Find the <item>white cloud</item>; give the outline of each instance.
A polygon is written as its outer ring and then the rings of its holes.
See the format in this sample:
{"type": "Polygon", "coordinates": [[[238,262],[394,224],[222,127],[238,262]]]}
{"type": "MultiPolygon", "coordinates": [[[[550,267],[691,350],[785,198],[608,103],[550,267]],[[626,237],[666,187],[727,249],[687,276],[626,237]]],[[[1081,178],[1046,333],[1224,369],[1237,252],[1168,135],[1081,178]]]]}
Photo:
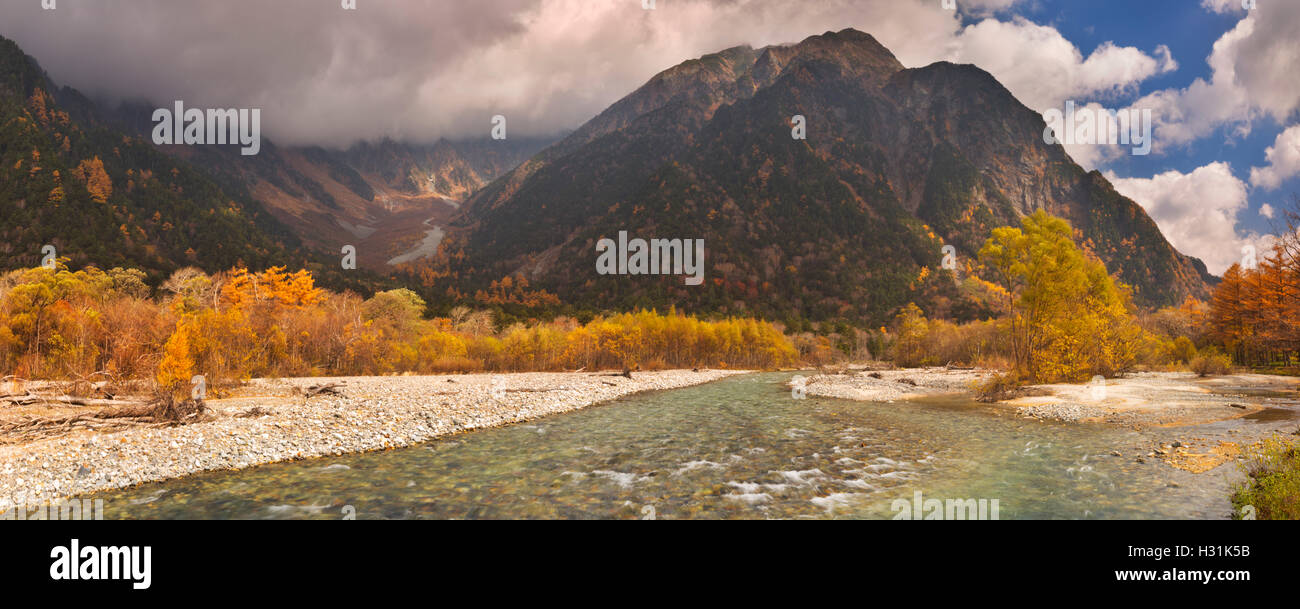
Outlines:
{"type": "Polygon", "coordinates": [[[1201,6],[1206,9],[1216,14],[1241,13],[1247,9],[1243,6],[1243,0],[1202,0],[1201,6]]]}
{"type": "Polygon", "coordinates": [[[1261,205],[1259,212],[1263,217],[1271,219],[1275,217],[1275,211],[1270,204],[1265,203],[1261,205]]]}
{"type": "MultiPolygon", "coordinates": [[[[1216,41],[1207,61],[1212,73],[1209,80],[1198,78],[1185,89],[1168,89],[1152,93],[1135,102],[1133,107],[1154,109],[1157,125],[1156,150],[1184,145],[1212,134],[1217,129],[1227,127],[1229,137],[1240,137],[1249,133],[1254,121],[1266,117],[1284,125],[1300,108],[1300,80],[1295,77],[1296,66],[1300,59],[1300,38],[1294,34],[1300,30],[1300,2],[1263,1],[1216,41]]],[[[1231,6],[1220,1],[1207,1],[1203,5],[1217,13],[1220,8],[1230,10],[1231,6]]]]}
{"type": "Polygon", "coordinates": [[[1254,246],[1259,251],[1266,251],[1269,238],[1253,232],[1239,235],[1236,229],[1239,213],[1248,208],[1246,184],[1234,176],[1226,163],[1216,162],[1196,169],[1187,174],[1172,170],[1149,178],[1120,178],[1109,172],[1105,175],[1120,193],[1140,204],[1157,224],[1166,237],[1180,252],[1202,259],[1211,273],[1222,274],[1229,266],[1240,261],[1243,247],[1254,246]]]}
{"type": "Polygon", "coordinates": [[[1017,17],[1010,21],[987,19],[965,27],[952,42],[948,58],[955,62],[972,63],[993,74],[1026,105],[1041,112],[1053,107],[1060,108],[1065,100],[1102,97],[1133,90],[1142,81],[1155,75],[1175,70],[1177,66],[1166,45],[1157,46],[1154,58],[1133,47],[1120,47],[1108,42],[1101,44],[1085,58],[1077,47],[1053,28],[1017,17]]]}
{"type": "MultiPolygon", "coordinates": [[[[1131,155],[1138,146],[1134,143],[1110,145],[1108,141],[1109,126],[1104,133],[1099,126],[1095,126],[1093,132],[1099,142],[1103,140],[1107,143],[1081,143],[1073,141],[1062,142],[1061,145],[1074,161],[1085,169],[1090,171],[1118,158],[1131,155]]],[[[1086,110],[1094,117],[1105,116],[1109,109],[1096,102],[1085,104],[1076,104],[1074,110],[1077,123],[1086,110]]],[[[1128,118],[1118,120],[1116,133],[1132,134],[1128,118]]],[[[1138,133],[1144,138],[1149,138],[1150,134],[1140,125],[1144,123],[1138,122],[1138,133]]]]}
{"type": "MultiPolygon", "coordinates": [[[[1176,66],[1164,47],[1149,53],[1105,43],[1086,56],[1053,28],[1017,18],[1004,22],[989,18],[963,29],[956,12],[942,9],[938,0],[661,0],[655,10],[643,10],[637,0],[514,0],[363,2],[355,12],[321,0],[227,0],[217,3],[134,0],[130,11],[109,2],[71,2],[55,11],[42,11],[36,1],[5,8],[0,34],[14,39],[61,83],[113,98],[183,99],[199,107],[262,107],[263,130],[283,143],[336,145],[381,137],[420,140],[485,134],[493,114],[507,115],[511,135],[547,134],[578,126],[659,72],[683,61],[739,44],[764,45],[796,42],[811,35],[853,27],[872,34],[910,68],[945,59],[977,64],[989,71],[1031,108],[1059,107],[1065,100],[1130,89],[1142,80],[1176,66]]],[[[1014,0],[964,0],[969,14],[992,14],[1013,6],[1014,0]]]]}
{"type": "Polygon", "coordinates": [[[1300,174],[1300,125],[1295,125],[1285,130],[1278,135],[1273,146],[1268,147],[1265,154],[1268,164],[1263,167],[1256,167],[1251,169],[1250,182],[1253,186],[1269,190],[1275,190],[1279,188],[1284,180],[1300,174]]]}

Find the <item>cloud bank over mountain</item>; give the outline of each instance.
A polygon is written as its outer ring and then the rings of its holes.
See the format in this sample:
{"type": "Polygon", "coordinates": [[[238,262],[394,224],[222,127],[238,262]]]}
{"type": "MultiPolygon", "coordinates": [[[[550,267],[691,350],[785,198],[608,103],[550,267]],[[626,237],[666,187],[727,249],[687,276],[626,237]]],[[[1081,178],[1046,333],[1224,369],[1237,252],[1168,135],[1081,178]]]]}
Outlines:
{"type": "Polygon", "coordinates": [[[643,10],[640,0],[482,0],[475,2],[358,0],[358,10],[343,10],[338,2],[314,0],[234,0],[212,3],[136,0],[129,2],[61,2],[55,11],[42,11],[38,2],[8,1],[0,31],[38,58],[57,81],[109,99],[148,99],[158,104],[180,99],[202,107],[262,107],[266,134],[286,143],[343,146],[357,140],[387,137],[419,141],[486,135],[493,115],[506,115],[511,135],[548,135],[578,126],[664,68],[729,46],[794,43],[816,33],[854,27],[873,34],[911,68],[942,60],[977,64],[991,72],[1025,103],[1038,110],[1061,105],[1065,99],[1131,89],[1145,79],[1177,67],[1167,48],[1138,49],[1105,43],[1086,55],[1053,28],[1006,14],[1015,0],[961,1],[969,26],[935,0],[658,0],[655,10],[643,10]]]}

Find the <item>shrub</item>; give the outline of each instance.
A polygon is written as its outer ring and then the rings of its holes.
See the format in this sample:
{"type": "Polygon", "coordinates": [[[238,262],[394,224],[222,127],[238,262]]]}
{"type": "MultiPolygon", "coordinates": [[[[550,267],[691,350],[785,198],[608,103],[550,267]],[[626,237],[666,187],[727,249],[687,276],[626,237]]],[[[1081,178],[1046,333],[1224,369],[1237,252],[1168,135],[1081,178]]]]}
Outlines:
{"type": "Polygon", "coordinates": [[[994,375],[977,384],[974,388],[976,395],[976,400],[981,402],[990,403],[1013,398],[1019,388],[1023,385],[1023,381],[1013,372],[994,375]]]}
{"type": "Polygon", "coordinates": [[[430,362],[426,366],[426,371],[432,373],[438,374],[455,373],[469,373],[481,371],[483,368],[482,362],[466,357],[460,357],[452,356],[438,358],[430,362]]]}
{"type": "Polygon", "coordinates": [[[1248,449],[1240,466],[1247,475],[1247,480],[1233,493],[1234,518],[1241,518],[1250,510],[1242,511],[1248,506],[1253,507],[1254,518],[1264,520],[1300,520],[1300,446],[1275,435],[1248,449]]]}
{"type": "Polygon", "coordinates": [[[1189,363],[1196,358],[1197,351],[1191,340],[1185,336],[1180,336],[1173,341],[1171,352],[1171,357],[1176,361],[1182,363],[1189,363]]]}
{"type": "Polygon", "coordinates": [[[896,365],[903,367],[915,367],[925,363],[928,356],[925,343],[930,333],[929,324],[922,312],[915,304],[909,304],[896,316],[896,322],[898,329],[898,337],[894,346],[894,361],[896,365]]]}
{"type": "MultiPolygon", "coordinates": [[[[334,293],[316,287],[309,271],[289,272],[281,266],[255,273],[242,268],[210,276],[194,268],[178,271],[164,283],[157,298],[150,298],[140,272],[128,269],[68,271],[61,261],[57,268],[26,269],[0,274],[0,375],[48,379],[130,378],[153,381],[176,392],[189,387],[193,375],[203,375],[209,387],[223,386],[252,377],[385,374],[419,372],[526,371],[577,369],[700,367],[773,368],[794,365],[801,353],[772,323],[754,319],[703,320],[676,312],[641,311],[591,318],[586,324],[564,317],[548,322],[507,323],[490,312],[453,308],[450,318],[425,319],[426,302],[407,288],[380,292],[367,299],[352,293],[334,293]]],[[[818,337],[810,349],[820,355],[833,355],[832,344],[818,337]]],[[[863,336],[850,330],[844,337],[854,352],[863,336]]]]}
{"type": "Polygon", "coordinates": [[[1219,353],[1209,352],[1198,355],[1191,360],[1189,364],[1191,370],[1201,377],[1226,374],[1230,372],[1231,368],[1231,361],[1229,357],[1219,353]]]}
{"type": "Polygon", "coordinates": [[[913,304],[909,304],[896,316],[897,337],[893,350],[893,362],[900,367],[933,366],[952,364],[963,364],[972,365],[1009,352],[1004,336],[995,321],[977,321],[959,325],[943,320],[927,320],[920,309],[913,304]]]}

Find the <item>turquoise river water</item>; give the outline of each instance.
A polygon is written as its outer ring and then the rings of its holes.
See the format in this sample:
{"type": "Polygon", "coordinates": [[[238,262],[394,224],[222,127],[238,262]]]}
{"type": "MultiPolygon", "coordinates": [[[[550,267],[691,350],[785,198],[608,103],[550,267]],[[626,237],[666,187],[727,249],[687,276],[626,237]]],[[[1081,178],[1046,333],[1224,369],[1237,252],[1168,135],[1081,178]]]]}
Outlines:
{"type": "Polygon", "coordinates": [[[1137,462],[1155,443],[1190,434],[1208,438],[1291,421],[1293,412],[1179,429],[1136,430],[1027,420],[964,398],[932,398],[914,402],[876,403],[814,398],[795,401],[785,383],[793,373],[763,373],[734,377],[695,387],[636,395],[599,406],[509,427],[476,431],[399,450],[267,465],[242,471],[208,473],[89,496],[104,502],[106,518],[325,519],[500,518],[892,518],[896,499],[910,504],[918,490],[924,499],[997,500],[1000,519],[1228,518],[1228,493],[1240,476],[1230,463],[1198,476],[1150,459],[1137,462]]]}

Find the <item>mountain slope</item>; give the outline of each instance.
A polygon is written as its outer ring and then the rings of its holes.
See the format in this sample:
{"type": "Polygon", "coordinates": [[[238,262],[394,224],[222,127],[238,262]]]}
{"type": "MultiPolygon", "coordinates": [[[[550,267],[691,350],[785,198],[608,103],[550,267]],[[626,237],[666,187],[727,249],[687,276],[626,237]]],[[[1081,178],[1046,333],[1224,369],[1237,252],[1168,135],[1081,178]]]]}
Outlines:
{"type": "Polygon", "coordinates": [[[74,89],[55,87],[36,62],[10,40],[0,38],[0,250],[4,255],[2,270],[40,265],[44,246],[50,245],[75,268],[85,265],[139,267],[156,282],[178,267],[194,265],[211,272],[244,265],[257,269],[279,264],[311,268],[329,285],[362,289],[376,279],[368,274],[341,274],[337,256],[317,257],[303,252],[299,239],[240,188],[219,182],[187,162],[160,151],[152,143],[101,119],[97,107],[74,89]]]}
{"type": "Polygon", "coordinates": [[[484,280],[518,272],[567,301],[609,307],[677,305],[695,309],[809,318],[853,317],[879,320],[917,294],[923,278],[939,267],[942,245],[951,243],[968,262],[993,227],[1010,224],[1039,208],[1072,221],[1079,241],[1135,290],[1137,302],[1148,305],[1171,304],[1205,292],[1203,264],[1175,252],[1140,206],[1114,192],[1099,174],[1083,172],[1059,146],[1042,143],[1043,121],[981,69],[944,63],[908,70],[868,34],[847,30],[813,37],[793,46],[732,49],[669,69],[558,144],[478,192],[466,204],[447,249],[451,258],[466,261],[456,272],[484,280]],[[708,277],[703,287],[685,286],[680,277],[602,276],[595,273],[596,241],[624,230],[636,238],[705,238],[708,277]],[[807,118],[807,140],[791,138],[791,116],[807,118]]]}
{"type": "Polygon", "coordinates": [[[310,248],[333,255],[346,243],[357,247],[359,264],[385,273],[390,269],[386,262],[417,244],[429,227],[446,224],[467,195],[515,166],[552,141],[548,138],[517,138],[504,141],[439,141],[427,146],[396,142],[360,143],[342,151],[311,147],[280,147],[264,138],[261,152],[255,157],[242,157],[236,151],[217,148],[167,147],[170,152],[188,159],[226,183],[245,189],[310,248]]]}
{"type": "MultiPolygon", "coordinates": [[[[454,215],[461,200],[555,141],[550,137],[440,141],[425,145],[391,141],[361,142],[341,151],[313,146],[280,146],[263,136],[259,155],[242,156],[236,147],[173,145],[159,148],[202,169],[227,190],[245,192],[291,231],[305,246],[327,255],[336,255],[343,244],[357,246],[359,264],[385,273],[392,269],[385,262],[419,242],[429,225],[443,225],[454,215]]],[[[146,139],[154,126],[150,119],[155,105],[130,101],[105,112],[92,105],[86,112],[102,122],[113,124],[146,139]]]]}

